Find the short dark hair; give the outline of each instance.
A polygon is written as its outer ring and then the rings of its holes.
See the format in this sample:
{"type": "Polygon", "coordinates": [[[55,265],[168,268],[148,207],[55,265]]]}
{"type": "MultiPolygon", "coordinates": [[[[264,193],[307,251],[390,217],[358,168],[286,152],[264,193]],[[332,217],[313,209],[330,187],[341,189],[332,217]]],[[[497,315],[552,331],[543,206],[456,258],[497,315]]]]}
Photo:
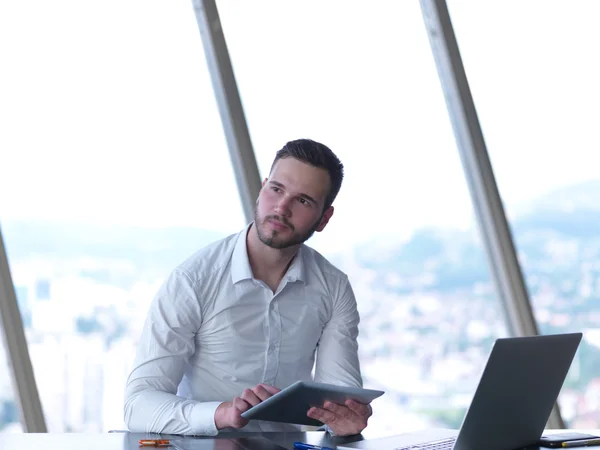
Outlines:
{"type": "Polygon", "coordinates": [[[275,158],[271,167],[271,172],[278,160],[291,157],[315,167],[327,170],[330,177],[331,185],[330,190],[325,200],[324,211],[331,206],[340,190],[344,174],[344,167],[340,160],[333,152],[330,148],[325,145],[310,139],[297,139],[286,143],[276,154],[275,158]]]}

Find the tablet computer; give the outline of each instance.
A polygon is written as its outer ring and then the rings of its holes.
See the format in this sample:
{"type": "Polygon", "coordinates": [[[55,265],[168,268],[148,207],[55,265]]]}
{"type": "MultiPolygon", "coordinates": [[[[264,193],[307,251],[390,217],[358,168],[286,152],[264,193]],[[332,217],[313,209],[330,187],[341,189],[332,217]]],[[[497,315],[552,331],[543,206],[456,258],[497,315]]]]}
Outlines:
{"type": "Polygon", "coordinates": [[[241,414],[241,416],[249,420],[253,419],[304,425],[320,426],[324,423],[306,416],[308,410],[312,407],[322,407],[326,401],[342,404],[348,399],[352,399],[358,402],[367,404],[384,393],[383,391],[352,387],[348,387],[308,381],[298,381],[241,414]]]}

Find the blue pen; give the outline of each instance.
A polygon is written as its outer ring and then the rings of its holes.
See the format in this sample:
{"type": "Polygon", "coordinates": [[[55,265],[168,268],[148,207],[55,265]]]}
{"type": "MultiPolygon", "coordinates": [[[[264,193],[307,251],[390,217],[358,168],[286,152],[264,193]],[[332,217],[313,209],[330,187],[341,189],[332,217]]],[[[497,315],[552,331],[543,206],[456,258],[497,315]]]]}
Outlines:
{"type": "Polygon", "coordinates": [[[294,442],[294,448],[300,450],[334,450],[333,448],[303,443],[301,442],[294,442]]]}

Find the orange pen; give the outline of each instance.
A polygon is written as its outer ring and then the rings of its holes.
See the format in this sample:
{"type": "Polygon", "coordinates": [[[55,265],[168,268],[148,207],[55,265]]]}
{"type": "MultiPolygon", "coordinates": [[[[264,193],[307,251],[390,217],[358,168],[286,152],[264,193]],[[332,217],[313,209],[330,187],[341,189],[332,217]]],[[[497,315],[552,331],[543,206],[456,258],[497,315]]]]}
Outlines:
{"type": "Polygon", "coordinates": [[[164,439],[142,439],[140,440],[139,441],[139,445],[142,446],[165,447],[171,445],[170,440],[164,439]]]}

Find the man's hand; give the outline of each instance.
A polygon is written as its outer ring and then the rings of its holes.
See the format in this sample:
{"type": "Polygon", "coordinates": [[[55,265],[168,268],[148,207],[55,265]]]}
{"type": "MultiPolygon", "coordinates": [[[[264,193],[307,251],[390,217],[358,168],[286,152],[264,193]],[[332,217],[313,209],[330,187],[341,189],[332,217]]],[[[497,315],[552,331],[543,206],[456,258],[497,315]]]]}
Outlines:
{"type": "Polygon", "coordinates": [[[265,400],[280,391],[280,389],[263,384],[259,384],[250,389],[245,389],[240,397],[236,397],[230,402],[224,402],[217,407],[214,418],[216,427],[219,430],[227,427],[236,428],[243,428],[249,421],[240,416],[242,413],[265,400]]]}
{"type": "Polygon", "coordinates": [[[329,427],[337,436],[345,436],[358,434],[362,432],[367,425],[367,421],[372,414],[372,410],[370,405],[357,402],[353,400],[347,400],[344,405],[328,402],[325,403],[323,408],[311,407],[307,413],[308,417],[318,420],[329,426],[329,427]]]}

